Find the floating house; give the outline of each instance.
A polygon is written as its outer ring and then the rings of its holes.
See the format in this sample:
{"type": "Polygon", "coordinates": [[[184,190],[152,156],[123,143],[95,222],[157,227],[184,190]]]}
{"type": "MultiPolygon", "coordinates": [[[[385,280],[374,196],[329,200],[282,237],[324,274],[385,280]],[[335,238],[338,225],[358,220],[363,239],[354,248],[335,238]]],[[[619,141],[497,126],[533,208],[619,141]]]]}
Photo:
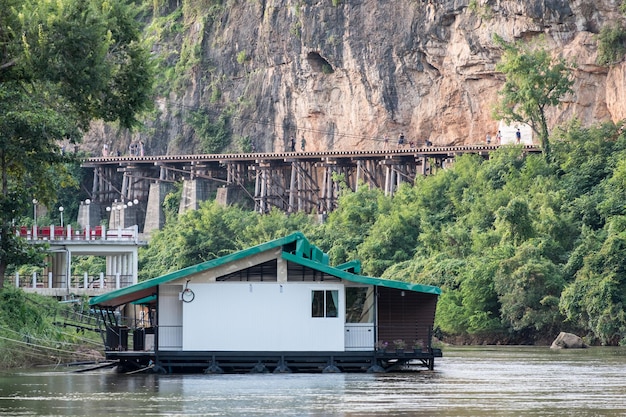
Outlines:
{"type": "Polygon", "coordinates": [[[107,360],[117,361],[121,370],[132,372],[147,369],[166,373],[181,372],[378,372],[413,369],[433,369],[435,357],[441,357],[441,351],[432,347],[432,333],[439,288],[360,275],[360,263],[356,261],[332,267],[327,256],[300,232],[92,298],[89,304],[101,313],[106,323],[105,351],[107,360]]]}

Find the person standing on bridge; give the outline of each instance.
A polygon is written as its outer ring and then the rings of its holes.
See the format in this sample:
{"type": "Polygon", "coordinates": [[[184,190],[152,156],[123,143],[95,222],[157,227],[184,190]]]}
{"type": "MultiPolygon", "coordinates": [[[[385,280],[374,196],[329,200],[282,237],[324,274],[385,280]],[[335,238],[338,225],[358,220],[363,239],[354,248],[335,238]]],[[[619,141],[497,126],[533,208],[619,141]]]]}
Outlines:
{"type": "Polygon", "coordinates": [[[301,139],[301,151],[303,152],[305,151],[306,141],[304,136],[302,136],[301,139]]]}
{"type": "Polygon", "coordinates": [[[403,133],[402,132],[399,136],[398,141],[398,148],[402,148],[404,145],[405,141],[405,137],[403,133]]]}
{"type": "Polygon", "coordinates": [[[295,152],[296,145],[296,141],[294,136],[291,136],[290,139],[290,150],[291,152],[295,152]]]}
{"type": "Polygon", "coordinates": [[[516,132],[516,144],[520,144],[521,140],[521,133],[519,127],[516,132]]]}

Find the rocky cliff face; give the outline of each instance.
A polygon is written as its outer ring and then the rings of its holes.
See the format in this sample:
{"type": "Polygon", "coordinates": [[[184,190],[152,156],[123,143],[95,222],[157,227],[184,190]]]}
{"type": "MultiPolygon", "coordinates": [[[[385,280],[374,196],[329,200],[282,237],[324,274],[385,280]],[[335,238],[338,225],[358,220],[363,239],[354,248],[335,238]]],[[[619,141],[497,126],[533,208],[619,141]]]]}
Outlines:
{"type": "MultiPolygon", "coordinates": [[[[104,141],[124,152],[132,140],[144,140],[148,154],[204,152],[200,132],[188,119],[193,112],[203,111],[209,121],[215,122],[219,115],[229,115],[228,128],[232,141],[223,151],[243,151],[246,137],[257,151],[284,151],[290,137],[306,139],[306,150],[382,149],[385,135],[393,147],[400,132],[420,146],[427,138],[437,145],[481,143],[487,134],[495,135],[499,122],[491,118],[491,109],[504,78],[494,70],[501,52],[492,39],[495,33],[508,40],[541,38],[546,48],[576,63],[574,94],[565,98],[563,105],[548,112],[551,128],[575,116],[586,125],[605,120],[617,121],[626,118],[626,63],[604,68],[596,64],[597,48],[596,35],[604,25],[623,20],[617,0],[350,0],[231,0],[219,5],[216,0],[172,1],[157,13],[172,20],[163,26],[154,49],[177,74],[175,79],[161,80],[161,95],[156,102],[156,112],[147,119],[145,130],[132,136],[95,124],[85,146],[96,154],[104,141]]],[[[154,26],[146,36],[154,36],[154,26]]]]}

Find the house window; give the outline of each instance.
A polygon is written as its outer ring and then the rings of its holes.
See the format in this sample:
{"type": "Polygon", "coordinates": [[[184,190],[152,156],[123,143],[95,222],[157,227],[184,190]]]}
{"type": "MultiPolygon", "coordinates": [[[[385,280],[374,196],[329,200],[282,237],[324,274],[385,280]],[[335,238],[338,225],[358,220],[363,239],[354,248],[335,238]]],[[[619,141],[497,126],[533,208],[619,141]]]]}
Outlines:
{"type": "Polygon", "coordinates": [[[374,287],[346,287],[346,323],[374,323],[374,287]]]}
{"type": "Polygon", "coordinates": [[[338,290],[314,290],[312,293],[312,317],[338,317],[338,290]]]}

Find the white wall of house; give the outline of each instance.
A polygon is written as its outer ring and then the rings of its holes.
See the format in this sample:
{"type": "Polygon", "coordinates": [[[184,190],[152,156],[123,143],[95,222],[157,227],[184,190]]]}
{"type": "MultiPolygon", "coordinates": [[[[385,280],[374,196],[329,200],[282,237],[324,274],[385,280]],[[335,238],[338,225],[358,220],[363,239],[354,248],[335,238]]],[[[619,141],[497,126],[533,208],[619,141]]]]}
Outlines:
{"type": "Polygon", "coordinates": [[[219,282],[203,284],[189,284],[189,288],[195,293],[194,301],[187,303],[181,302],[183,309],[183,350],[254,351],[344,351],[345,294],[343,284],[312,282],[303,283],[219,282]],[[338,317],[312,317],[312,290],[338,290],[338,317]]]}
{"type": "Polygon", "coordinates": [[[183,289],[182,285],[167,285],[159,287],[159,293],[158,298],[159,304],[158,327],[158,348],[161,350],[182,350],[182,338],[183,310],[182,301],[179,300],[179,294],[183,289]]]}

